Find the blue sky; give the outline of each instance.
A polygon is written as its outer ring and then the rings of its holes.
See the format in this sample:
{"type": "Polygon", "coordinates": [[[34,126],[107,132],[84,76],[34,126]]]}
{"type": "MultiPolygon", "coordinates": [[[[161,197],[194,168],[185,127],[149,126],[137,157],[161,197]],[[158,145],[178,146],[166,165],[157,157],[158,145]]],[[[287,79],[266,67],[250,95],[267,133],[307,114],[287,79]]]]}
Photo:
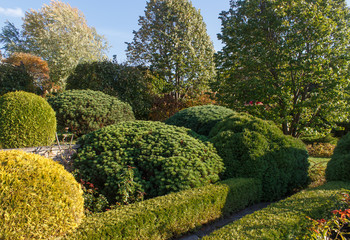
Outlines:
{"type": "MultiPolygon", "coordinates": [[[[102,0],[98,1],[86,0],[61,0],[67,3],[83,12],[89,25],[95,27],[98,33],[104,35],[112,47],[107,55],[111,58],[115,53],[118,57],[118,61],[122,62],[126,60],[125,54],[126,46],[125,42],[131,42],[133,37],[132,30],[139,30],[138,22],[139,16],[143,15],[147,0],[102,0]]],[[[200,10],[206,24],[208,33],[213,41],[215,49],[220,50],[222,46],[219,40],[217,40],[217,35],[221,30],[221,22],[218,18],[220,12],[229,9],[229,0],[192,0],[193,6],[200,10]]],[[[43,4],[49,4],[51,0],[0,0],[0,28],[2,28],[6,20],[12,22],[19,28],[22,24],[22,18],[25,12],[31,9],[39,10],[43,4]]],[[[348,7],[350,4],[350,0],[346,0],[348,7]]]]}
{"type": "MultiPolygon", "coordinates": [[[[98,1],[86,0],[60,0],[67,3],[83,12],[87,21],[89,26],[95,27],[98,33],[104,35],[107,39],[111,47],[108,54],[110,58],[116,53],[119,63],[126,60],[125,54],[126,46],[125,42],[131,42],[133,38],[132,32],[139,29],[138,22],[139,16],[143,15],[147,0],[102,0],[98,1]]],[[[193,6],[200,10],[206,24],[208,33],[213,41],[215,49],[220,50],[222,45],[216,36],[220,31],[221,27],[221,22],[218,18],[220,12],[229,9],[229,0],[192,0],[193,6]]],[[[2,28],[6,20],[12,22],[19,28],[22,24],[22,18],[25,12],[31,9],[39,10],[43,4],[49,4],[51,0],[0,0],[0,28],[2,28]]]]}

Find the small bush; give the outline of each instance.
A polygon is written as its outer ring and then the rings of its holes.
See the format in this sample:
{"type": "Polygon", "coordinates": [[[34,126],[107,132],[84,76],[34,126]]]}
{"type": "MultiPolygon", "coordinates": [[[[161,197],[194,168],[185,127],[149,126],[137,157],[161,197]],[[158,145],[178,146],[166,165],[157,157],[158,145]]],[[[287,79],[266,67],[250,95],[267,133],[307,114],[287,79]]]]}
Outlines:
{"type": "Polygon", "coordinates": [[[203,238],[204,240],[227,239],[264,239],[268,240],[293,239],[307,239],[308,230],[311,225],[307,217],[316,218],[316,219],[326,217],[330,211],[336,208],[340,199],[339,194],[342,188],[350,189],[350,184],[343,182],[331,182],[321,187],[300,192],[284,200],[272,204],[266,208],[244,217],[239,220],[220,229],[203,238]]]}
{"type": "Polygon", "coordinates": [[[314,144],[306,145],[309,156],[314,157],[331,157],[333,154],[333,150],[334,152],[335,145],[330,143],[312,143],[314,144]]]}
{"type": "Polygon", "coordinates": [[[178,192],[136,203],[95,215],[86,219],[75,232],[69,235],[66,239],[120,239],[124,240],[143,239],[169,239],[184,233],[195,229],[201,225],[217,219],[221,217],[242,209],[260,200],[261,186],[260,181],[253,179],[231,179],[212,185],[212,184],[198,188],[178,192]]]}
{"type": "Polygon", "coordinates": [[[109,61],[104,61],[102,62],[82,63],[78,65],[72,74],[68,77],[66,89],[68,90],[75,89],[88,89],[97,91],[101,91],[112,96],[114,96],[132,106],[136,119],[147,119],[149,113],[152,106],[152,97],[154,89],[153,76],[147,68],[129,66],[125,64],[119,64],[109,61]]]}
{"type": "Polygon", "coordinates": [[[48,99],[48,101],[56,112],[57,119],[59,128],[62,130],[68,127],[70,131],[80,136],[103,127],[123,121],[134,120],[134,116],[131,108],[129,104],[120,101],[116,98],[98,91],[86,90],[69,90],[48,99]]]}
{"type": "Polygon", "coordinates": [[[216,148],[219,155],[223,158],[226,170],[223,175],[224,179],[235,177],[252,177],[261,179],[263,187],[264,197],[265,200],[271,200],[278,199],[287,194],[292,192],[297,188],[305,187],[308,182],[308,169],[309,163],[306,148],[302,142],[289,136],[285,136],[279,128],[271,122],[265,121],[247,114],[240,114],[236,113],[216,124],[210,133],[210,140],[216,148]]]}
{"type": "Polygon", "coordinates": [[[30,147],[51,145],[50,144],[54,141],[56,129],[56,120],[54,111],[45,99],[32,93],[23,92],[24,91],[10,92],[0,97],[0,148],[13,148],[30,147]]]}
{"type": "Polygon", "coordinates": [[[220,180],[218,175],[223,169],[222,159],[217,155],[213,146],[209,142],[205,143],[191,136],[200,137],[188,129],[172,126],[159,122],[135,121],[137,122],[124,122],[104,128],[83,136],[79,141],[80,146],[74,165],[85,180],[93,183],[110,202],[129,203],[141,199],[144,192],[148,198],[162,195],[172,192],[204,185],[220,180]]]}
{"type": "Polygon", "coordinates": [[[69,173],[59,164],[50,159],[35,154],[31,154],[20,151],[0,151],[0,239],[58,239],[78,226],[84,216],[82,191],[79,184],[75,180],[73,176],[69,173]]]}
{"type": "Polygon", "coordinates": [[[215,125],[215,124],[223,119],[228,116],[235,113],[233,110],[221,106],[211,105],[204,105],[202,106],[197,106],[184,109],[174,115],[167,120],[166,123],[167,124],[186,127],[191,129],[199,134],[203,135],[208,136],[210,131],[215,125]]]}
{"type": "Polygon", "coordinates": [[[339,141],[336,147],[335,147],[333,155],[330,161],[328,162],[326,172],[326,177],[327,181],[350,181],[350,133],[348,133],[341,139],[339,141]]]}
{"type": "Polygon", "coordinates": [[[8,92],[19,91],[37,92],[36,91],[36,86],[35,88],[33,81],[34,83],[33,77],[30,76],[23,65],[21,66],[14,66],[10,64],[3,63],[2,65],[0,62],[0,95],[2,95],[8,92]]]}

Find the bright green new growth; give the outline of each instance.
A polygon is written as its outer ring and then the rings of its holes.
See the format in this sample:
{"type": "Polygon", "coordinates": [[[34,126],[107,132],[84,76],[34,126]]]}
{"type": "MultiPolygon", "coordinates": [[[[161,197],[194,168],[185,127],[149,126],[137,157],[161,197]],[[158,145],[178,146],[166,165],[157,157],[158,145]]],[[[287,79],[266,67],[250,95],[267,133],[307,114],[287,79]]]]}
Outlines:
{"type": "Polygon", "coordinates": [[[122,102],[115,97],[103,93],[99,91],[87,90],[69,90],[48,99],[48,101],[56,112],[58,127],[62,129],[67,128],[79,136],[109,125],[111,125],[123,121],[135,120],[134,115],[129,104],[122,102]]]}
{"type": "Polygon", "coordinates": [[[213,105],[205,105],[201,106],[197,106],[188,108],[180,111],[168,119],[165,123],[171,125],[180,126],[184,127],[189,128],[199,134],[203,135],[208,136],[210,131],[215,125],[215,124],[223,119],[228,116],[235,113],[234,111],[225,107],[213,105]]]}
{"type": "Polygon", "coordinates": [[[277,126],[271,122],[260,119],[247,114],[242,114],[236,113],[220,122],[212,129],[209,136],[217,150],[219,155],[223,158],[226,170],[222,177],[225,179],[235,177],[253,177],[261,180],[263,188],[264,198],[266,200],[278,199],[288,193],[291,193],[294,189],[306,186],[308,182],[308,155],[304,144],[299,140],[289,136],[285,136],[277,126]]]}
{"type": "Polygon", "coordinates": [[[45,99],[35,94],[21,91],[9,92],[0,97],[0,148],[18,148],[25,147],[46,146],[52,144],[55,138],[56,126],[56,120],[54,111],[45,99]]]}
{"type": "Polygon", "coordinates": [[[0,151],[0,235],[0,239],[56,239],[70,232],[78,226],[84,216],[82,191],[80,186],[71,174],[66,171],[64,167],[50,159],[35,154],[31,154],[15,150],[17,151],[0,151]]]}
{"type": "Polygon", "coordinates": [[[330,161],[328,162],[326,170],[326,177],[327,181],[350,181],[350,174],[349,176],[350,170],[350,133],[348,133],[341,139],[339,141],[336,147],[335,147],[333,155],[330,161]]]}
{"type": "Polygon", "coordinates": [[[85,179],[97,186],[110,202],[116,202],[126,203],[136,201],[142,192],[146,192],[146,198],[158,196],[177,191],[205,185],[219,180],[218,174],[223,171],[222,159],[218,156],[212,144],[198,140],[194,137],[203,137],[185,128],[167,125],[160,122],[136,121],[134,122],[124,122],[104,128],[83,136],[79,141],[80,146],[77,156],[74,161],[74,165],[85,179]]]}

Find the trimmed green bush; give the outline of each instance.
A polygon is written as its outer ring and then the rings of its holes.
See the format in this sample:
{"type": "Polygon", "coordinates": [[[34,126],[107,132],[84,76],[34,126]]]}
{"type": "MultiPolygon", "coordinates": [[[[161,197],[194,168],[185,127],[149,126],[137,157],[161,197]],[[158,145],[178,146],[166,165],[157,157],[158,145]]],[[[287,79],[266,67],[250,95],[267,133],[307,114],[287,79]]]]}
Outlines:
{"type": "Polygon", "coordinates": [[[167,121],[166,119],[166,124],[185,127],[191,129],[199,134],[203,135],[208,136],[210,131],[215,125],[215,124],[223,119],[228,116],[235,113],[234,111],[225,107],[214,105],[205,105],[201,106],[196,106],[184,109],[178,112],[171,117],[167,121]]]}
{"type": "Polygon", "coordinates": [[[350,181],[350,174],[349,176],[350,170],[350,133],[348,133],[341,139],[339,141],[335,149],[330,161],[328,162],[326,170],[326,177],[327,181],[350,181]]]}
{"type": "Polygon", "coordinates": [[[0,151],[0,239],[57,239],[70,232],[78,226],[84,217],[82,190],[80,186],[75,180],[73,176],[65,170],[63,166],[52,160],[36,154],[31,154],[16,150],[10,151],[0,151]]]}
{"type": "Polygon", "coordinates": [[[79,136],[109,125],[111,125],[123,121],[135,120],[134,115],[129,104],[120,101],[115,97],[103,93],[99,91],[87,90],[69,90],[48,99],[48,101],[56,112],[56,115],[59,128],[63,129],[67,127],[74,133],[79,136]]]}
{"type": "Polygon", "coordinates": [[[34,94],[21,91],[9,92],[0,97],[0,148],[16,148],[27,147],[44,146],[52,144],[55,138],[56,126],[56,120],[54,111],[44,98],[34,94]]]}
{"type": "Polygon", "coordinates": [[[222,228],[203,238],[204,240],[241,239],[260,239],[265,240],[298,239],[302,239],[306,236],[311,223],[306,216],[316,219],[324,218],[330,214],[331,210],[337,209],[341,197],[340,195],[341,189],[350,189],[350,183],[340,182],[330,182],[323,186],[309,190],[300,192],[282,201],[272,204],[266,208],[244,217],[237,221],[222,228]]]}
{"type": "Polygon", "coordinates": [[[113,61],[103,61],[101,62],[88,62],[82,63],[77,66],[72,74],[68,77],[66,89],[68,90],[75,89],[89,89],[97,91],[101,91],[107,94],[118,97],[121,101],[129,103],[132,106],[136,119],[147,119],[152,106],[153,94],[156,90],[155,80],[149,69],[139,66],[135,67],[124,64],[118,64],[113,61]]]}
{"type": "Polygon", "coordinates": [[[24,66],[14,66],[10,64],[5,63],[1,63],[0,66],[0,95],[2,95],[8,92],[16,91],[20,90],[25,91],[34,92],[37,90],[36,89],[33,83],[34,82],[32,77],[28,74],[24,66]]]}
{"type": "Polygon", "coordinates": [[[83,136],[79,141],[80,146],[74,164],[86,181],[92,182],[111,203],[116,202],[127,203],[135,201],[144,191],[147,198],[163,195],[172,192],[205,185],[219,180],[218,174],[224,170],[222,160],[210,142],[205,143],[195,138],[200,136],[188,129],[174,126],[170,126],[160,122],[142,121],[124,122],[104,128],[83,136]]]}
{"type": "Polygon", "coordinates": [[[214,126],[210,133],[210,140],[216,148],[219,155],[223,158],[226,170],[223,175],[223,179],[238,177],[252,177],[261,179],[263,187],[264,200],[273,200],[278,199],[285,195],[290,193],[296,189],[307,186],[308,180],[308,155],[304,144],[300,141],[289,136],[285,136],[279,128],[271,122],[260,119],[247,114],[241,114],[237,113],[226,118],[214,126]]]}
{"type": "Polygon", "coordinates": [[[77,230],[67,237],[67,239],[131,239],[168,239],[179,235],[194,229],[204,224],[236,211],[240,210],[260,200],[261,185],[259,181],[254,179],[230,179],[214,185],[211,184],[203,187],[182,191],[155,198],[125,206],[87,218],[80,226],[77,230]]]}

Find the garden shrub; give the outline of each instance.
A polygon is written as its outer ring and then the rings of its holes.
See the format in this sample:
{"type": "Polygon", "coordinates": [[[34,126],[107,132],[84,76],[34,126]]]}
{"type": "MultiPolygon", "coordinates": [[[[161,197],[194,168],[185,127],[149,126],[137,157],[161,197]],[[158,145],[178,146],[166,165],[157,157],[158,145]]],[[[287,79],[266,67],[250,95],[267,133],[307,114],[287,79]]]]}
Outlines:
{"type": "Polygon", "coordinates": [[[114,96],[121,100],[130,104],[133,109],[136,119],[147,119],[150,109],[152,106],[152,101],[153,89],[154,89],[152,76],[147,68],[129,66],[125,64],[120,64],[110,61],[101,61],[103,62],[82,63],[77,66],[72,74],[68,77],[66,89],[68,90],[77,89],[88,89],[97,91],[101,91],[109,95],[114,96]]]}
{"type": "Polygon", "coordinates": [[[172,126],[159,122],[137,121],[133,122],[124,122],[109,126],[83,136],[78,142],[81,146],[78,151],[74,164],[85,181],[93,183],[110,202],[129,203],[139,200],[146,193],[147,198],[163,195],[172,192],[208,184],[220,180],[218,175],[223,169],[222,159],[217,154],[211,143],[205,143],[193,137],[202,137],[188,129],[172,126]]]}
{"type": "Polygon", "coordinates": [[[26,70],[24,66],[14,66],[10,64],[3,63],[1,64],[0,62],[0,95],[2,95],[8,92],[17,91],[21,90],[24,91],[32,92],[36,92],[36,86],[35,88],[33,81],[34,83],[33,77],[30,76],[26,70]]]}
{"type": "Polygon", "coordinates": [[[340,139],[335,149],[330,161],[328,162],[326,170],[326,177],[327,181],[350,181],[350,174],[349,176],[350,170],[350,133],[349,133],[344,136],[344,137],[340,139]]]}
{"type": "Polygon", "coordinates": [[[203,240],[228,239],[264,239],[268,240],[293,239],[308,239],[307,234],[311,224],[307,217],[310,217],[315,219],[324,218],[331,212],[329,211],[336,209],[340,199],[339,193],[344,189],[350,189],[350,184],[343,182],[330,182],[320,187],[303,191],[296,194],[284,200],[272,204],[266,208],[255,212],[240,219],[218,230],[203,238],[203,240]]]}
{"type": "Polygon", "coordinates": [[[0,97],[0,148],[13,148],[30,147],[50,145],[55,139],[56,125],[56,120],[54,111],[45,99],[35,94],[21,91],[9,92],[0,97]]]}
{"type": "Polygon", "coordinates": [[[210,131],[214,126],[218,122],[230,115],[235,113],[234,111],[225,107],[213,105],[205,105],[201,106],[196,106],[184,109],[174,115],[164,122],[167,124],[186,127],[191,129],[199,134],[203,135],[208,136],[210,131]]]}
{"type": "Polygon", "coordinates": [[[51,159],[46,158],[36,154],[32,154],[17,150],[10,151],[0,151],[0,239],[57,239],[68,233],[78,226],[84,217],[83,208],[83,200],[81,187],[75,180],[73,176],[65,170],[63,166],[51,159]]]}
{"type": "Polygon", "coordinates": [[[87,90],[68,90],[48,99],[48,101],[56,112],[58,126],[61,130],[67,127],[72,132],[79,136],[109,125],[111,125],[123,121],[134,120],[134,115],[130,106],[130,105],[119,100],[115,97],[105,94],[99,91],[87,90]]]}
{"type": "Polygon", "coordinates": [[[260,181],[253,179],[230,179],[225,181],[196,188],[182,191],[124,206],[118,208],[104,213],[100,213],[86,219],[75,232],[69,235],[66,239],[120,239],[124,240],[143,239],[169,239],[195,229],[203,224],[207,223],[242,209],[256,202],[260,201],[261,185],[260,181]]]}
{"type": "Polygon", "coordinates": [[[263,187],[264,199],[269,200],[279,199],[283,196],[292,192],[298,188],[305,187],[308,182],[308,155],[304,144],[300,141],[289,136],[285,136],[279,128],[271,122],[262,120],[247,114],[242,114],[236,113],[217,123],[211,131],[209,136],[211,141],[217,149],[218,153],[223,159],[226,169],[223,175],[223,179],[235,177],[252,177],[261,179],[263,187]]]}

